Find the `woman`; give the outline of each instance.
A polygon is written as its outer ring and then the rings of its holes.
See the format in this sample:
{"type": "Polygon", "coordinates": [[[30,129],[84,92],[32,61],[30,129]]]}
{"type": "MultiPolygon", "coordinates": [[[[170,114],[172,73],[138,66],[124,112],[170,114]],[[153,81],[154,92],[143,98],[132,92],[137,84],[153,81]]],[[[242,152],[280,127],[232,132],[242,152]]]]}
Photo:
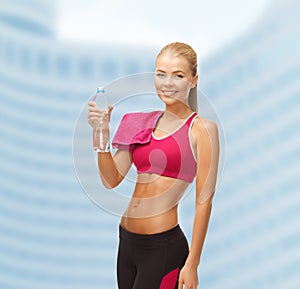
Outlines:
{"type": "MultiPolygon", "coordinates": [[[[118,149],[114,156],[108,151],[98,150],[98,165],[101,178],[104,185],[109,188],[115,188],[123,179],[133,162],[138,170],[137,179],[132,198],[120,222],[120,239],[117,265],[118,285],[120,289],[164,289],[179,288],[194,289],[198,288],[198,278],[197,271],[210,217],[218,167],[219,151],[218,129],[214,122],[197,115],[197,56],[193,49],[187,44],[176,42],[164,47],[159,53],[156,60],[155,85],[158,96],[165,104],[165,110],[146,113],[138,113],[126,114],[123,118],[113,141],[113,145],[118,149]],[[190,249],[185,237],[178,224],[178,202],[191,182],[196,178],[196,198],[193,231],[190,249]],[[145,124],[149,126],[145,129],[141,129],[145,124]],[[129,130],[124,133],[124,128],[129,130]]],[[[103,111],[96,107],[95,102],[89,102],[89,123],[95,130],[103,111]]]]}

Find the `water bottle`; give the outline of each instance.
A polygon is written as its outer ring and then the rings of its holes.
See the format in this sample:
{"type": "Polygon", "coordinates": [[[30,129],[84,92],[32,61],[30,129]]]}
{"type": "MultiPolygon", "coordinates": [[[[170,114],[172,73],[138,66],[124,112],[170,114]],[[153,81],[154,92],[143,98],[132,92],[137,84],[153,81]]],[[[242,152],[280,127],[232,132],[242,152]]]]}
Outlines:
{"type": "Polygon", "coordinates": [[[99,122],[95,128],[93,130],[93,147],[95,151],[98,151],[105,152],[109,151],[110,146],[109,123],[109,116],[108,112],[109,106],[106,92],[105,91],[102,87],[98,87],[96,91],[96,93],[93,99],[96,103],[98,108],[100,108],[102,112],[99,122]]]}

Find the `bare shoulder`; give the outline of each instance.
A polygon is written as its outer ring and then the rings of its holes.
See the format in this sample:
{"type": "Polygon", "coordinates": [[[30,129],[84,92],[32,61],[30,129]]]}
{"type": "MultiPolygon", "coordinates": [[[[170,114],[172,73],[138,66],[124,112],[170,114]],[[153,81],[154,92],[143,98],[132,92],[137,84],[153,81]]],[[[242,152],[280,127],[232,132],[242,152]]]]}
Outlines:
{"type": "Polygon", "coordinates": [[[207,136],[208,135],[212,137],[217,137],[218,135],[218,128],[217,124],[213,121],[207,118],[201,117],[202,116],[197,116],[194,121],[194,123],[192,127],[192,133],[195,138],[199,137],[200,136],[201,138],[206,135],[207,136]]]}

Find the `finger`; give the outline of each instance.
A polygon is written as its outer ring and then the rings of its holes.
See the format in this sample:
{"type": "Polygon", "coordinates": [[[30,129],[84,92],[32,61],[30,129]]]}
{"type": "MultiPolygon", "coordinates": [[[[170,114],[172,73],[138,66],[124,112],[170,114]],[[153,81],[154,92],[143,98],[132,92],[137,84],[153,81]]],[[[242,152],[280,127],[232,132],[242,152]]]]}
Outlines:
{"type": "Polygon", "coordinates": [[[89,110],[92,111],[100,111],[100,108],[94,105],[89,105],[89,110]]]}
{"type": "Polygon", "coordinates": [[[90,111],[88,114],[89,117],[92,117],[90,116],[95,117],[99,117],[103,116],[103,113],[102,113],[98,111],[90,111]]]}
{"type": "Polygon", "coordinates": [[[93,106],[89,106],[88,111],[91,112],[95,112],[99,110],[97,107],[93,106]]]}
{"type": "Polygon", "coordinates": [[[183,289],[183,281],[181,280],[179,280],[178,285],[178,289],[183,289]]]}
{"type": "Polygon", "coordinates": [[[92,101],[90,101],[89,100],[88,105],[94,107],[96,106],[96,102],[92,101]]]}
{"type": "Polygon", "coordinates": [[[101,123],[99,122],[99,118],[95,117],[91,117],[89,118],[88,119],[88,123],[97,124],[101,123]]]}
{"type": "Polygon", "coordinates": [[[113,108],[114,107],[110,105],[108,109],[108,119],[110,122],[111,115],[113,108]]]}
{"type": "Polygon", "coordinates": [[[98,115],[100,116],[106,113],[106,111],[97,107],[90,107],[89,109],[89,113],[93,113],[98,115]]]}
{"type": "Polygon", "coordinates": [[[88,116],[88,121],[94,121],[92,122],[96,121],[99,122],[99,118],[95,117],[91,117],[93,116],[89,117],[88,116]]]}
{"type": "Polygon", "coordinates": [[[113,109],[113,106],[110,105],[108,108],[108,114],[110,115],[113,109]]]}

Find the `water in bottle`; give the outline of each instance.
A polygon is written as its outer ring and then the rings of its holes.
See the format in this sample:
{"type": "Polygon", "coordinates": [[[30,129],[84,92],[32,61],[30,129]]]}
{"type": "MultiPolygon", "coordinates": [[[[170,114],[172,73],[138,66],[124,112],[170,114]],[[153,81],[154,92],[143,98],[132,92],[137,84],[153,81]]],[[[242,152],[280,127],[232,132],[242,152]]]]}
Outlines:
{"type": "Polygon", "coordinates": [[[108,102],[107,95],[104,89],[100,87],[98,87],[95,95],[93,99],[96,103],[98,108],[100,108],[102,112],[101,116],[97,125],[93,130],[93,144],[94,150],[99,151],[109,151],[109,146],[110,142],[109,135],[109,117],[108,110],[109,106],[108,102]]]}

